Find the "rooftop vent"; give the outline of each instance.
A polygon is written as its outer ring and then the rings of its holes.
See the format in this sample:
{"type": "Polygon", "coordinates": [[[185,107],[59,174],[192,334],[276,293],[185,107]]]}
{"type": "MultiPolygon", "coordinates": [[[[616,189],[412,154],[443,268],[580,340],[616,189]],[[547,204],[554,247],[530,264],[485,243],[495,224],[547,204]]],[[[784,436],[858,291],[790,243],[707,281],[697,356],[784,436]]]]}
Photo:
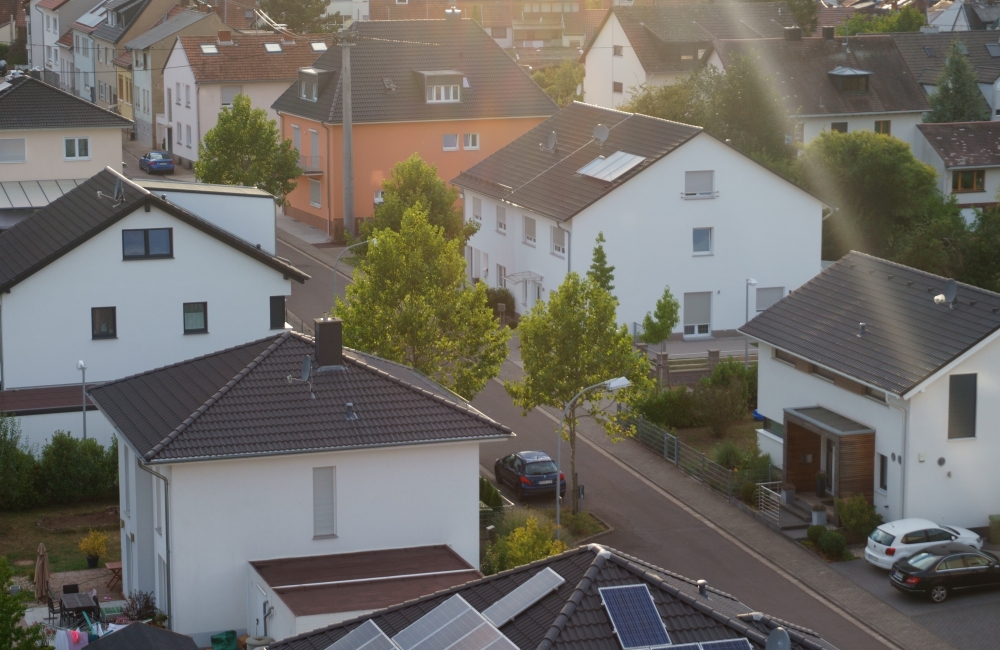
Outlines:
{"type": "Polygon", "coordinates": [[[697,581],[698,590],[700,596],[707,598],[708,596],[708,585],[707,581],[702,579],[697,581]]]}
{"type": "Polygon", "coordinates": [[[957,284],[954,279],[949,279],[944,286],[943,293],[935,295],[934,300],[935,304],[946,304],[953,309],[957,294],[957,284]]]}
{"type": "Polygon", "coordinates": [[[862,338],[866,333],[866,323],[860,321],[858,329],[857,337],[862,338]]]}
{"type": "Polygon", "coordinates": [[[354,407],[353,403],[349,402],[345,404],[346,408],[346,414],[345,419],[348,421],[353,421],[359,419],[355,411],[354,412],[354,407]]]}
{"type": "Polygon", "coordinates": [[[386,90],[394,92],[397,88],[391,78],[387,77],[383,77],[383,83],[386,90]]]}

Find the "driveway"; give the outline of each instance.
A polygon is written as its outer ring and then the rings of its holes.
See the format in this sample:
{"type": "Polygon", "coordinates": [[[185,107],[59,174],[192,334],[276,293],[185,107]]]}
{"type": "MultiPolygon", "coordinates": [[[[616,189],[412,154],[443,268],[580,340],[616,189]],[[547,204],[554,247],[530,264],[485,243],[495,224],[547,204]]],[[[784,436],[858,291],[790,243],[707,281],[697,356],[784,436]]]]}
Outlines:
{"type": "Polygon", "coordinates": [[[129,178],[148,179],[152,178],[183,182],[192,182],[196,181],[193,169],[189,170],[180,165],[176,165],[174,174],[157,174],[153,175],[141,170],[139,166],[139,158],[152,149],[137,141],[129,140],[123,132],[122,147],[122,160],[126,165],[123,171],[124,175],[129,178]]]}
{"type": "Polygon", "coordinates": [[[961,650],[996,650],[1000,645],[1000,590],[954,594],[942,604],[934,604],[927,600],[907,596],[890,585],[887,571],[875,567],[862,559],[850,562],[831,563],[830,567],[870,592],[884,602],[891,605],[961,650]]]}

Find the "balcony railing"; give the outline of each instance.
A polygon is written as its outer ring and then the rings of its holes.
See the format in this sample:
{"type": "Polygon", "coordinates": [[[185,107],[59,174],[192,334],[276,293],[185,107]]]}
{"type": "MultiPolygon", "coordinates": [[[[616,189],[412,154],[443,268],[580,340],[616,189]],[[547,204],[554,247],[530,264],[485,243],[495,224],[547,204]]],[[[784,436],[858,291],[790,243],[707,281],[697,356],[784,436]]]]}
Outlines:
{"type": "Polygon", "coordinates": [[[301,155],[299,159],[299,165],[304,174],[323,174],[324,156],[309,156],[301,155]]]}

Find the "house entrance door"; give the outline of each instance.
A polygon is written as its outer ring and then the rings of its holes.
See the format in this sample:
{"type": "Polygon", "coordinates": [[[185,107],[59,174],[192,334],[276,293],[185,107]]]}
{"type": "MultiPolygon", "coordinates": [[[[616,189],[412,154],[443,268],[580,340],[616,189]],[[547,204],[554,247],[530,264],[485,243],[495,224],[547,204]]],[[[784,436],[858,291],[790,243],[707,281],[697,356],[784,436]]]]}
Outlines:
{"type": "Polygon", "coordinates": [[[825,464],[826,482],[826,487],[828,491],[832,491],[832,486],[835,485],[834,479],[835,463],[835,441],[831,438],[826,438],[826,460],[825,464]]]}

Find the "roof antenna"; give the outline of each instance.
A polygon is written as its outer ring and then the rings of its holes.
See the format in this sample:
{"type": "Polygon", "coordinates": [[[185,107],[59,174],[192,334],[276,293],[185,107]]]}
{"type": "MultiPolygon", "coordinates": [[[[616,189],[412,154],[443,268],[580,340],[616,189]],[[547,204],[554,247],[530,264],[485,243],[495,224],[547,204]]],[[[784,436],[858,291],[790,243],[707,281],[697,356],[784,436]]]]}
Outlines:
{"type": "Polygon", "coordinates": [[[606,141],[609,136],[610,131],[608,127],[602,124],[599,124],[594,127],[593,134],[593,139],[599,143],[599,147],[603,147],[604,142],[606,141]]]}
{"type": "Polygon", "coordinates": [[[110,199],[114,202],[111,208],[115,208],[125,202],[125,198],[124,189],[121,182],[121,178],[117,176],[112,196],[110,196],[99,190],[97,192],[97,197],[100,199],[110,199]]]}
{"type": "Polygon", "coordinates": [[[957,284],[954,279],[949,279],[945,284],[943,293],[936,295],[934,299],[935,304],[948,304],[949,308],[953,309],[955,300],[957,295],[957,284]]]}
{"type": "Polygon", "coordinates": [[[543,145],[544,144],[539,143],[539,147],[542,149],[550,152],[554,152],[557,144],[557,135],[555,131],[551,131],[548,137],[547,144],[543,145]]]}
{"type": "Polygon", "coordinates": [[[297,379],[290,375],[286,376],[286,380],[289,384],[299,382],[309,384],[310,398],[316,399],[313,389],[312,364],[311,357],[307,354],[304,358],[301,371],[301,378],[297,379]]]}

